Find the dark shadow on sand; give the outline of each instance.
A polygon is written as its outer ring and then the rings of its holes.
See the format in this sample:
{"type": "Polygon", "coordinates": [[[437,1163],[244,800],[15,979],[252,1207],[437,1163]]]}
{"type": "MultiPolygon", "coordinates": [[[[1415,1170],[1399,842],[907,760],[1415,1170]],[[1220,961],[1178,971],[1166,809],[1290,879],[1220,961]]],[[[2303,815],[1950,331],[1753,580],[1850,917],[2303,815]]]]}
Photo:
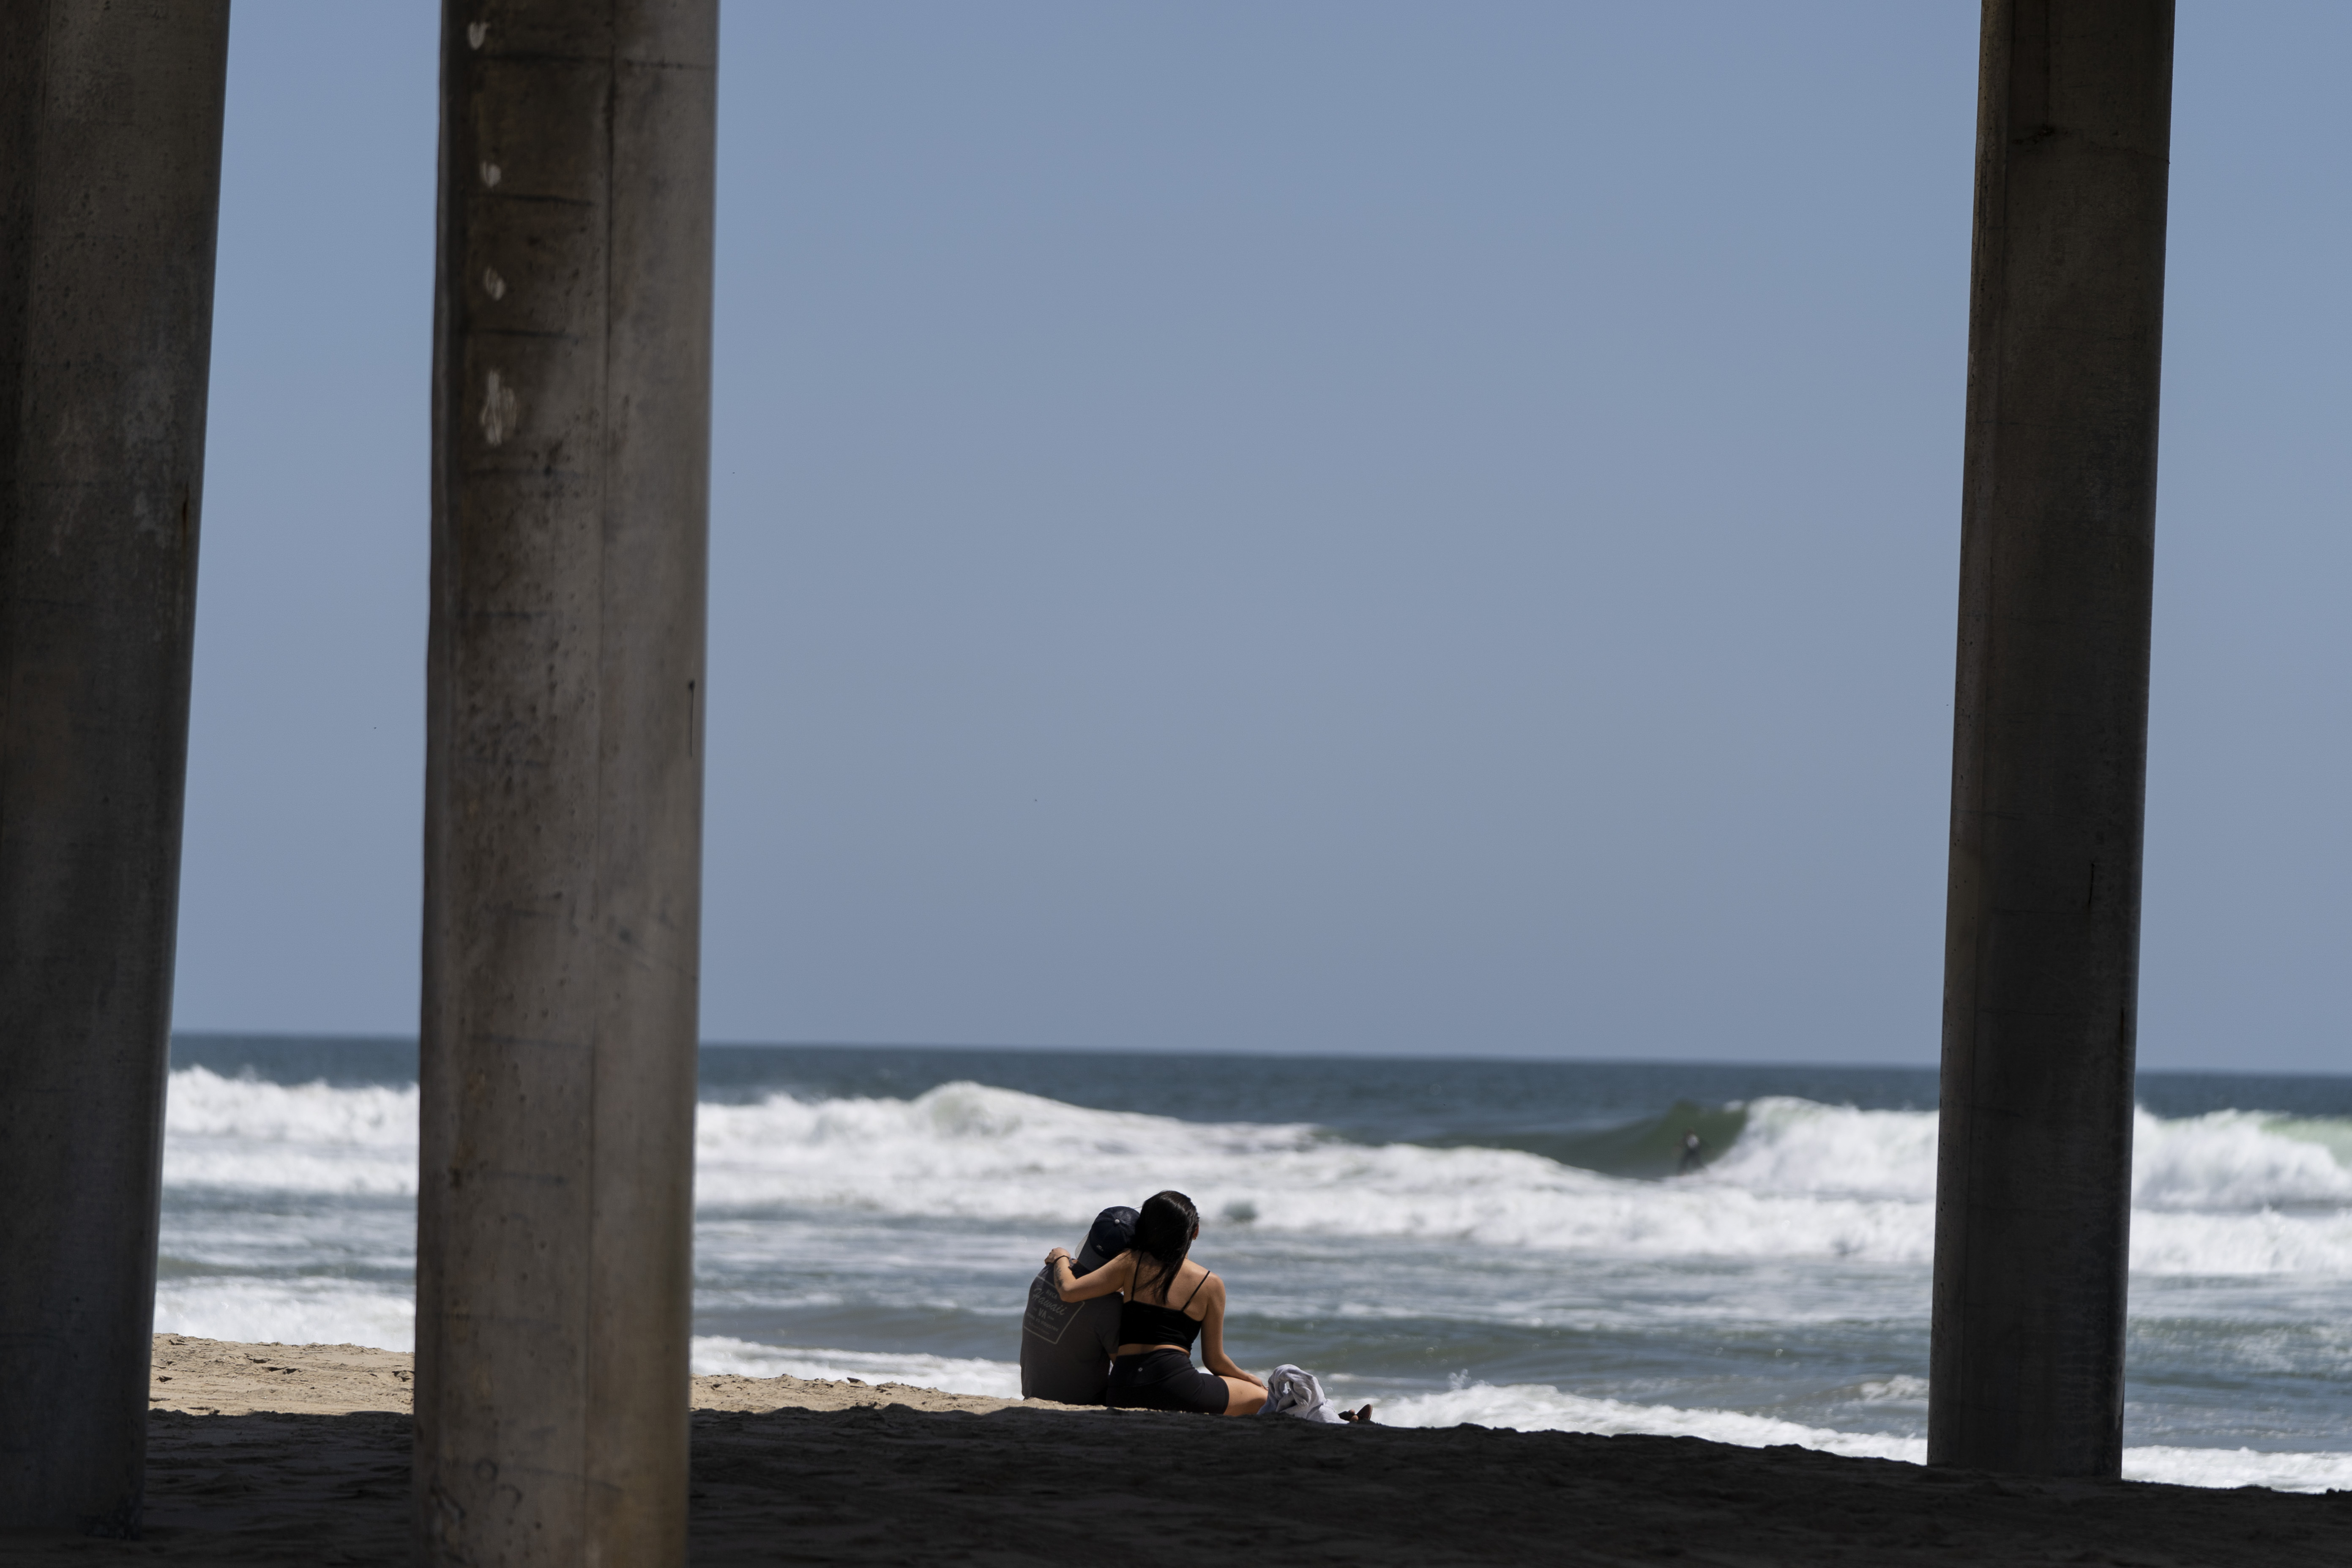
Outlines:
{"type": "MultiPolygon", "coordinates": [[[[2338,1564],[2352,1539],[2352,1492],[2316,1497],[2119,1483],[2035,1483],[1783,1448],[1755,1450],[1682,1438],[1345,1426],[1125,1413],[1103,1416],[1013,1409],[982,1415],[884,1406],[827,1412],[698,1413],[694,1419],[692,1560],[695,1563],[1037,1563],[1087,1538],[1115,1561],[1143,1565],[1277,1561],[1423,1563],[1981,1564],[2338,1564]]],[[[152,1417],[147,1536],[138,1542],[0,1541],[0,1555],[21,1563],[408,1564],[408,1417],[397,1415],[211,1416],[159,1413],[152,1417]]]]}

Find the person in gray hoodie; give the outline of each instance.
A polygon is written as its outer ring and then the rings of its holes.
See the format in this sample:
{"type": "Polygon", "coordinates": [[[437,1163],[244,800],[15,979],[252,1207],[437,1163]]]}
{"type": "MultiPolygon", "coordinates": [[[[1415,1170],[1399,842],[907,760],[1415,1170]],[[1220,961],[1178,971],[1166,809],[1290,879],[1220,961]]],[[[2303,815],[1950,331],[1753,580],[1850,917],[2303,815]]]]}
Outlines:
{"type": "MultiPolygon", "coordinates": [[[[1051,1264],[1036,1276],[1029,1289],[1019,1353],[1022,1395],[1071,1404],[1103,1405],[1107,1400],[1110,1363],[1119,1341],[1120,1297],[1115,1294],[1068,1303],[1061,1300],[1051,1264]]],[[[1139,1216],[1134,1208],[1113,1206],[1099,1213],[1076,1261],[1076,1273],[1087,1274],[1129,1248],[1139,1216]]]]}

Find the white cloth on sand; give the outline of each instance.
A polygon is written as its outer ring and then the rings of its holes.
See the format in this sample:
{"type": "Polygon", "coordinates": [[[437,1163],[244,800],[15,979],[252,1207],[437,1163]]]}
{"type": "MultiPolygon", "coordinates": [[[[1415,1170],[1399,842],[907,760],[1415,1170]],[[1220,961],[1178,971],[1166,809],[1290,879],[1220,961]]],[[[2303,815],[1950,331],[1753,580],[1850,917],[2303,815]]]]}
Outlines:
{"type": "Polygon", "coordinates": [[[1260,1415],[1281,1415],[1320,1423],[1341,1424],[1342,1417],[1329,1404],[1315,1377],[1296,1365],[1286,1363],[1275,1367],[1266,1379],[1268,1394],[1260,1415]]]}

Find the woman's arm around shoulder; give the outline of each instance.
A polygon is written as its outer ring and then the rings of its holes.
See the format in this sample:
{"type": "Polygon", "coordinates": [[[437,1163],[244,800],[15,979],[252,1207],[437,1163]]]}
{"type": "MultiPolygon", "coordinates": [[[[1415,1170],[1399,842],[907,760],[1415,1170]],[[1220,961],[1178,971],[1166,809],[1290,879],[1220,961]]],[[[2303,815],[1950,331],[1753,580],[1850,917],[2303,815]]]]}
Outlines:
{"type": "Polygon", "coordinates": [[[1051,1250],[1045,1262],[1052,1270],[1060,1299],[1066,1303],[1086,1300],[1124,1290],[1132,1281],[1135,1265],[1133,1252],[1124,1252],[1081,1278],[1074,1274],[1067,1250],[1058,1247],[1051,1250]]]}

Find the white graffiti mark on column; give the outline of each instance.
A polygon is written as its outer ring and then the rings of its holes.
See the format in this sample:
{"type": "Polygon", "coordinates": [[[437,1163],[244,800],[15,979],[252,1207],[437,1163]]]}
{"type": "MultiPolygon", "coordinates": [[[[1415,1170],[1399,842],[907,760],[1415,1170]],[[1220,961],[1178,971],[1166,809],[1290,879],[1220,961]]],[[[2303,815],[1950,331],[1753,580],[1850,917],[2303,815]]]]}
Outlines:
{"type": "Polygon", "coordinates": [[[511,386],[503,384],[499,373],[493,370],[488,373],[485,401],[480,418],[485,437],[492,447],[499,445],[517,426],[517,398],[511,386]]]}

